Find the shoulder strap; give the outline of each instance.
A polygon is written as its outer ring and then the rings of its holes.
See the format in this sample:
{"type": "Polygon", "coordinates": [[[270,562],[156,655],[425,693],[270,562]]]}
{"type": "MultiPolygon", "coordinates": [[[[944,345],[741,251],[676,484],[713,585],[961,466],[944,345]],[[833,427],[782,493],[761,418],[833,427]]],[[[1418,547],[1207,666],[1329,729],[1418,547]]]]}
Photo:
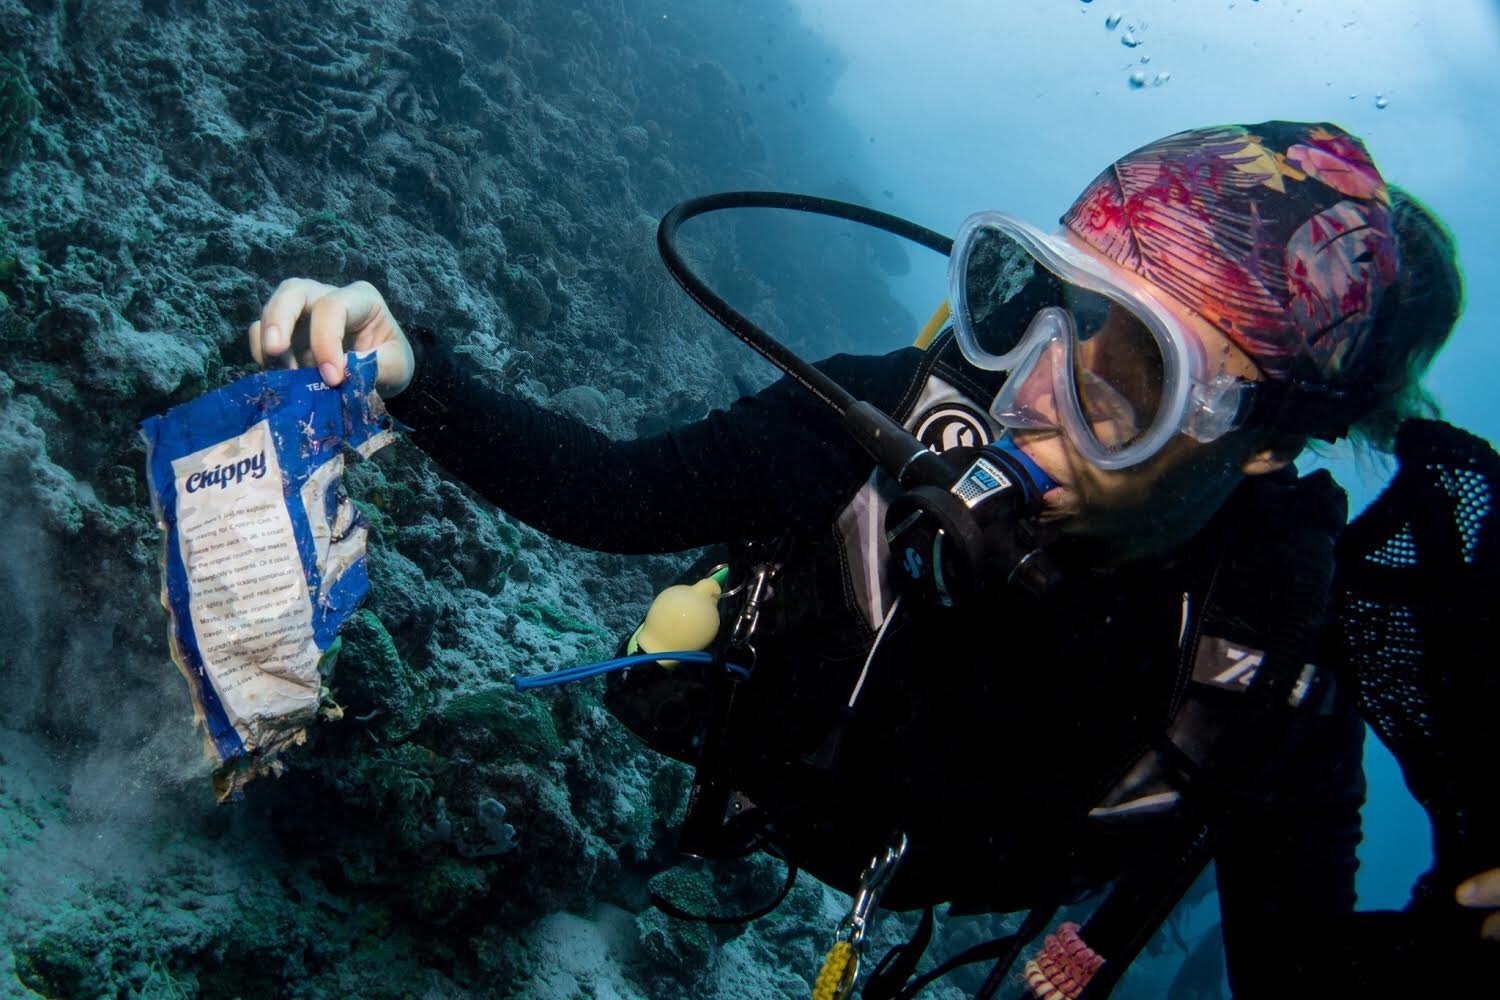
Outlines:
{"type": "Polygon", "coordinates": [[[1144,737],[1106,796],[1086,805],[1091,821],[1106,826],[1130,826],[1187,802],[1254,797],[1288,740],[1288,727],[1322,702],[1328,680],[1316,666],[1333,576],[1335,539],[1347,512],[1344,493],[1324,472],[1300,479],[1290,476],[1247,484],[1211,530],[1218,541],[1204,540],[1211,556],[1184,598],[1184,618],[1177,677],[1166,724],[1144,737]]]}

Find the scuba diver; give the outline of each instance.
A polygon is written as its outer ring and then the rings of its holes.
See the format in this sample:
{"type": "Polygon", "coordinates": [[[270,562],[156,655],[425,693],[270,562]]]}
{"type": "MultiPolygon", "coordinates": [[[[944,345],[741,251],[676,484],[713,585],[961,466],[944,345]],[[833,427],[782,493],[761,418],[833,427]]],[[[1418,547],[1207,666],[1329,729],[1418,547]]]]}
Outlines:
{"type": "MultiPolygon", "coordinates": [[[[628,554],[712,548],[626,642],[611,667],[606,705],[649,745],[698,769],[680,846],[700,858],[765,851],[855,897],[814,995],[848,995],[873,907],[924,911],[914,939],[885,956],[864,981],[864,997],[906,997],[963,961],[995,963],[979,995],[992,995],[1060,907],[1104,893],[1085,925],[1062,924],[1023,969],[1028,990],[1040,997],[1104,996],[1209,861],[1215,861],[1230,979],[1237,996],[1295,996],[1305,989],[1396,982],[1437,953],[1463,976],[1494,958],[1453,899],[1460,883],[1500,864],[1500,799],[1481,770],[1480,704],[1497,705],[1494,681],[1466,648],[1496,616],[1496,546],[1485,485],[1500,482],[1493,450],[1439,420],[1419,381],[1461,314],[1463,292],[1450,235],[1418,201],[1385,183],[1360,141],[1332,124],[1271,122],[1187,130],[1136,149],[1102,171],[1049,233],[996,210],[969,216],[952,242],[886,216],[876,223],[950,253],[948,301],[917,345],[881,356],[838,355],[811,367],[756,339],[788,377],[693,424],[625,442],[487,386],[445,338],[413,326],[409,338],[372,285],[283,281],[248,332],[257,363],[314,365],[336,386],[346,350],[375,351],[389,410],[439,464],[510,515],[575,546],[628,554]],[[1435,826],[1436,860],[1411,907],[1439,916],[1351,929],[1361,801],[1363,716],[1392,747],[1435,826]],[[1293,461],[1313,441],[1354,440],[1398,455],[1397,480],[1352,526],[1344,493],[1325,471],[1298,477],[1293,461]],[[1020,931],[916,974],[937,904],[953,913],[1028,912],[1020,931]],[[290,339],[306,317],[309,342],[290,339]]],[[[702,211],[755,204],[875,218],[796,196],[745,193],[669,214],[659,241],[679,283],[723,320],[726,308],[674,254],[675,225],[702,211]]],[[[1459,893],[1468,905],[1500,907],[1493,871],[1459,893]]]]}

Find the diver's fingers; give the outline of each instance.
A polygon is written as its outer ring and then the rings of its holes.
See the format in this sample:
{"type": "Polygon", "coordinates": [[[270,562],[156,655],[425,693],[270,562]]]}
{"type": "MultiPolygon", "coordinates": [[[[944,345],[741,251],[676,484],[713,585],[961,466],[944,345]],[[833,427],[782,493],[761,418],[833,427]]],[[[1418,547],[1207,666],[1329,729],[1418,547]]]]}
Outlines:
{"type": "Polygon", "coordinates": [[[1484,938],[1495,941],[1500,941],[1500,913],[1495,913],[1489,915],[1481,926],[1481,933],[1484,938]]]}
{"type": "Polygon", "coordinates": [[[308,279],[292,278],[281,282],[263,308],[261,316],[261,347],[263,358],[278,357],[290,347],[292,332],[299,318],[310,306],[333,290],[332,286],[308,279]]]}
{"type": "Polygon", "coordinates": [[[265,358],[262,350],[261,341],[262,322],[257,320],[248,327],[248,336],[249,348],[253,358],[257,365],[265,367],[265,358]]]}
{"type": "Polygon", "coordinates": [[[348,316],[347,306],[332,295],[319,300],[313,307],[311,318],[311,346],[313,358],[325,384],[336,387],[342,382],[344,371],[344,338],[348,316]]]}
{"type": "Polygon", "coordinates": [[[388,398],[398,394],[406,388],[414,374],[414,359],[412,350],[405,337],[390,339],[376,349],[377,366],[376,385],[377,391],[382,398],[388,398]]]}
{"type": "MultiPolygon", "coordinates": [[[[278,366],[295,369],[299,367],[296,355],[283,350],[280,355],[270,352],[265,345],[262,322],[258,320],[250,325],[248,332],[249,347],[253,358],[260,367],[265,368],[271,367],[278,357],[282,357],[278,366]]],[[[304,364],[311,363],[305,359],[304,364]]]]}
{"type": "Polygon", "coordinates": [[[1461,905],[1478,908],[1500,907],[1500,867],[1476,875],[1459,885],[1456,891],[1456,899],[1461,905]]]}
{"type": "Polygon", "coordinates": [[[313,303],[311,313],[311,345],[315,360],[326,384],[336,386],[342,382],[344,371],[345,339],[352,339],[356,349],[378,348],[382,343],[399,338],[399,333],[378,291],[368,282],[360,281],[331,291],[313,303]]]}
{"type": "Polygon", "coordinates": [[[404,340],[404,336],[378,289],[368,281],[358,281],[338,291],[340,295],[346,297],[350,308],[349,330],[355,333],[354,350],[362,351],[379,348],[391,340],[404,340]]]}

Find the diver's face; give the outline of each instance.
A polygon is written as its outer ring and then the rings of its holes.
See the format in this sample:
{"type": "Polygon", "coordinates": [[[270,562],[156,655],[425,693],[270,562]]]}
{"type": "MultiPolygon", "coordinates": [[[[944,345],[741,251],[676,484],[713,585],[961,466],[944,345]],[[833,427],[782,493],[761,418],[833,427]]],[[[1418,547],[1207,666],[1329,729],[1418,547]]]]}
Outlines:
{"type": "MultiPolygon", "coordinates": [[[[1201,443],[1182,433],[1173,436],[1162,450],[1140,465],[1116,471],[1103,471],[1084,460],[1061,430],[1017,430],[1012,432],[1013,440],[1060,485],[1046,494],[1041,519],[1068,534],[1087,536],[1104,541],[1124,559],[1168,551],[1188,541],[1205,525],[1247,473],[1268,471],[1286,462],[1255,461],[1252,433],[1235,431],[1213,442],[1201,443]]],[[[1257,381],[1262,376],[1248,356],[1205,320],[1183,306],[1176,316],[1203,345],[1209,377],[1222,373],[1257,381]]],[[[1052,380],[1040,364],[1028,377],[1021,389],[1045,410],[1052,380]]],[[[1105,438],[1107,429],[1095,428],[1105,438]]]]}

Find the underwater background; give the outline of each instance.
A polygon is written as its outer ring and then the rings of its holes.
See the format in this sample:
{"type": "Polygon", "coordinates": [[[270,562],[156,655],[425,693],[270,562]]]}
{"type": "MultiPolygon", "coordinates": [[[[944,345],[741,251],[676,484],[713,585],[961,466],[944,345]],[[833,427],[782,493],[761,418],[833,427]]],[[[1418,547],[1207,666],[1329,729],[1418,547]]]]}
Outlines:
{"type": "MultiPolygon", "coordinates": [[[[231,3],[226,0],[0,0],[0,997],[805,997],[847,899],[804,877],[778,912],[743,929],[681,924],[647,905],[647,884],[694,910],[736,910],[776,889],[781,867],[762,859],[723,872],[680,865],[671,834],[689,777],[613,725],[588,684],[517,695],[510,678],[605,657],[687,556],[623,557],[570,549],[489,508],[404,442],[349,470],[348,489],[370,521],[370,599],[349,624],[330,687],[345,711],[237,802],[216,807],[187,689],[169,656],[139,421],[253,371],[244,331],[281,278],[374,282],[406,325],[420,323],[480,351],[494,384],[625,438],[692,420],[773,379],[770,367],[702,316],[656,259],[655,221],[682,198],[728,188],[779,188],[859,201],[950,233],[971,210],[998,207],[1048,227],[1100,168],[1130,148],[1183,127],[1279,118],[1335,121],[1364,138],[1386,177],[1427,201],[1456,233],[1468,282],[1468,311],[1429,379],[1448,419],[1494,441],[1500,422],[1493,381],[1500,370],[1500,205],[1494,195],[1500,74],[1500,5],[1490,2],[948,0],[919,5],[875,0],[501,0],[231,3]]],[[[943,259],[841,223],[762,213],[700,219],[684,231],[689,254],[728,298],[805,358],[906,344],[944,294],[943,259]]],[[[1427,823],[1372,737],[1360,905],[1398,907],[1428,859],[1427,823]]],[[[1223,996],[1214,899],[1202,881],[1115,995],[1138,998],[1223,996]]],[[[1335,452],[1325,458],[1361,508],[1389,470],[1335,452]]],[[[942,921],[933,953],[945,955],[999,931],[1001,918],[942,921]]],[[[874,956],[910,926],[894,916],[876,927],[874,956]]],[[[958,998],[978,982],[960,974],[923,995],[958,998]]]]}

